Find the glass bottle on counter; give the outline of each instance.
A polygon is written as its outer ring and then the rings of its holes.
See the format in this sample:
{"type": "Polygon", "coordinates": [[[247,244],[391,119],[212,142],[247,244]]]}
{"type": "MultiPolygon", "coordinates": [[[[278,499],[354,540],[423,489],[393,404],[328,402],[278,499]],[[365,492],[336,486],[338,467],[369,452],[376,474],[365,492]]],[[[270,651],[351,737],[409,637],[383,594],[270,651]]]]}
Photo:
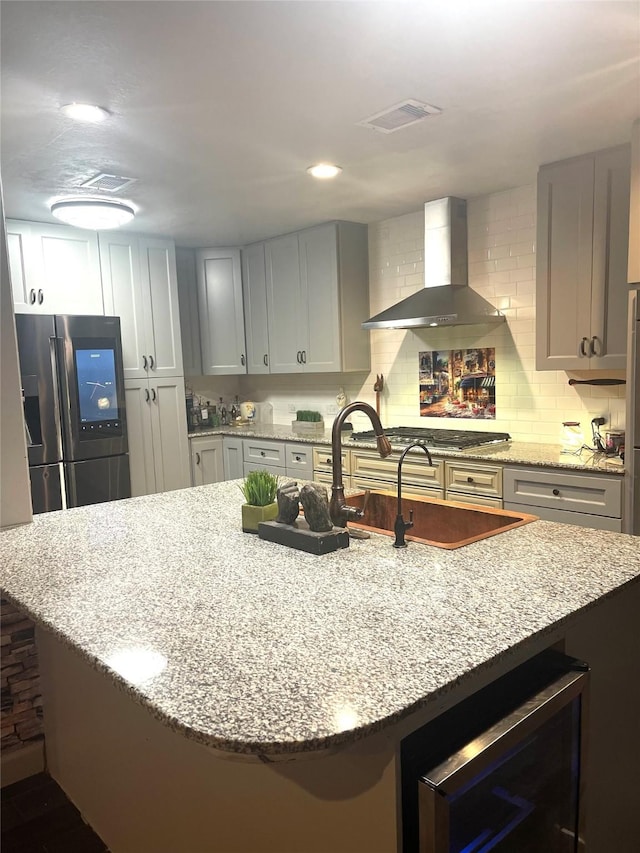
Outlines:
{"type": "Polygon", "coordinates": [[[219,399],[219,412],[220,422],[222,426],[227,426],[229,423],[227,408],[224,402],[222,396],[219,399]]]}

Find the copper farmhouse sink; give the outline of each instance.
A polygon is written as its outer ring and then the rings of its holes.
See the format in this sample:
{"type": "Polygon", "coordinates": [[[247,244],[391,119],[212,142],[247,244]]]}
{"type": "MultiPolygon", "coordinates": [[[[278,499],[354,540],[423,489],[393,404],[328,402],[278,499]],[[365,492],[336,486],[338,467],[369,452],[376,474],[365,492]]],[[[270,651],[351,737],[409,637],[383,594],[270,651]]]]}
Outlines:
{"type": "MultiPolygon", "coordinates": [[[[407,521],[412,509],[414,526],[407,531],[406,540],[447,549],[454,549],[526,524],[537,519],[534,515],[451,501],[447,501],[414,495],[407,495],[402,497],[402,514],[407,521]]],[[[362,508],[366,501],[365,516],[361,519],[349,521],[351,526],[390,536],[394,536],[394,524],[397,512],[397,495],[393,492],[383,491],[359,492],[346,498],[347,504],[362,508]]]]}

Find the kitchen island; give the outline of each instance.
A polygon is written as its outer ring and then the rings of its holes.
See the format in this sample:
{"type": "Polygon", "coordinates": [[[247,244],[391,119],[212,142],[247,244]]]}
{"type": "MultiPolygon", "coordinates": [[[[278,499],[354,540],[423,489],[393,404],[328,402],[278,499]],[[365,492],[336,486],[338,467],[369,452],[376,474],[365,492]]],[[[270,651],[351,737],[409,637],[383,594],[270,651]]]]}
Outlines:
{"type": "MultiPolygon", "coordinates": [[[[452,552],[413,544],[403,552],[394,550],[388,537],[376,536],[320,558],[241,533],[239,484],[231,482],[37,516],[33,524],[0,533],[2,588],[39,626],[48,767],[114,853],[265,851],[300,853],[398,850],[398,746],[402,737],[540,651],[559,642],[594,666],[594,719],[611,711],[597,702],[598,679],[611,679],[624,663],[626,616],[640,600],[640,538],[538,521],[452,552]]],[[[605,818],[597,815],[603,806],[592,798],[596,836],[605,818]]],[[[615,760],[618,771],[638,746],[635,742],[615,760]]],[[[616,801],[638,797],[637,781],[616,801]]]]}

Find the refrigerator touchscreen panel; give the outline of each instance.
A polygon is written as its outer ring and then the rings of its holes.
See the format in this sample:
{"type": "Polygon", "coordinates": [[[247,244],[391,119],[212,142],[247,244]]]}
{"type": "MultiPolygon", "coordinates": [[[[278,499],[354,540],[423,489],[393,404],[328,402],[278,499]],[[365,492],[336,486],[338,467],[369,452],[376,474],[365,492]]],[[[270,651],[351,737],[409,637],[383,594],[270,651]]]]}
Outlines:
{"type": "Polygon", "coordinates": [[[89,440],[110,435],[122,435],[122,421],[118,403],[118,393],[115,348],[114,342],[104,339],[94,339],[90,340],[74,339],[74,361],[78,407],[80,440],[89,440]]]}

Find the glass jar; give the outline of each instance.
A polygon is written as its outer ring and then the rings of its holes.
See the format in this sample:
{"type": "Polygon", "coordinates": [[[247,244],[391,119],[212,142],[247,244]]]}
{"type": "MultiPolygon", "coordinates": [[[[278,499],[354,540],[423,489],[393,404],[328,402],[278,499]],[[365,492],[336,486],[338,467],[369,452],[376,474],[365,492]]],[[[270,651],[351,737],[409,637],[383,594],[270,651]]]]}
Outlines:
{"type": "Polygon", "coordinates": [[[561,453],[579,454],[584,444],[584,435],[579,422],[563,422],[562,426],[561,443],[561,453]]]}

